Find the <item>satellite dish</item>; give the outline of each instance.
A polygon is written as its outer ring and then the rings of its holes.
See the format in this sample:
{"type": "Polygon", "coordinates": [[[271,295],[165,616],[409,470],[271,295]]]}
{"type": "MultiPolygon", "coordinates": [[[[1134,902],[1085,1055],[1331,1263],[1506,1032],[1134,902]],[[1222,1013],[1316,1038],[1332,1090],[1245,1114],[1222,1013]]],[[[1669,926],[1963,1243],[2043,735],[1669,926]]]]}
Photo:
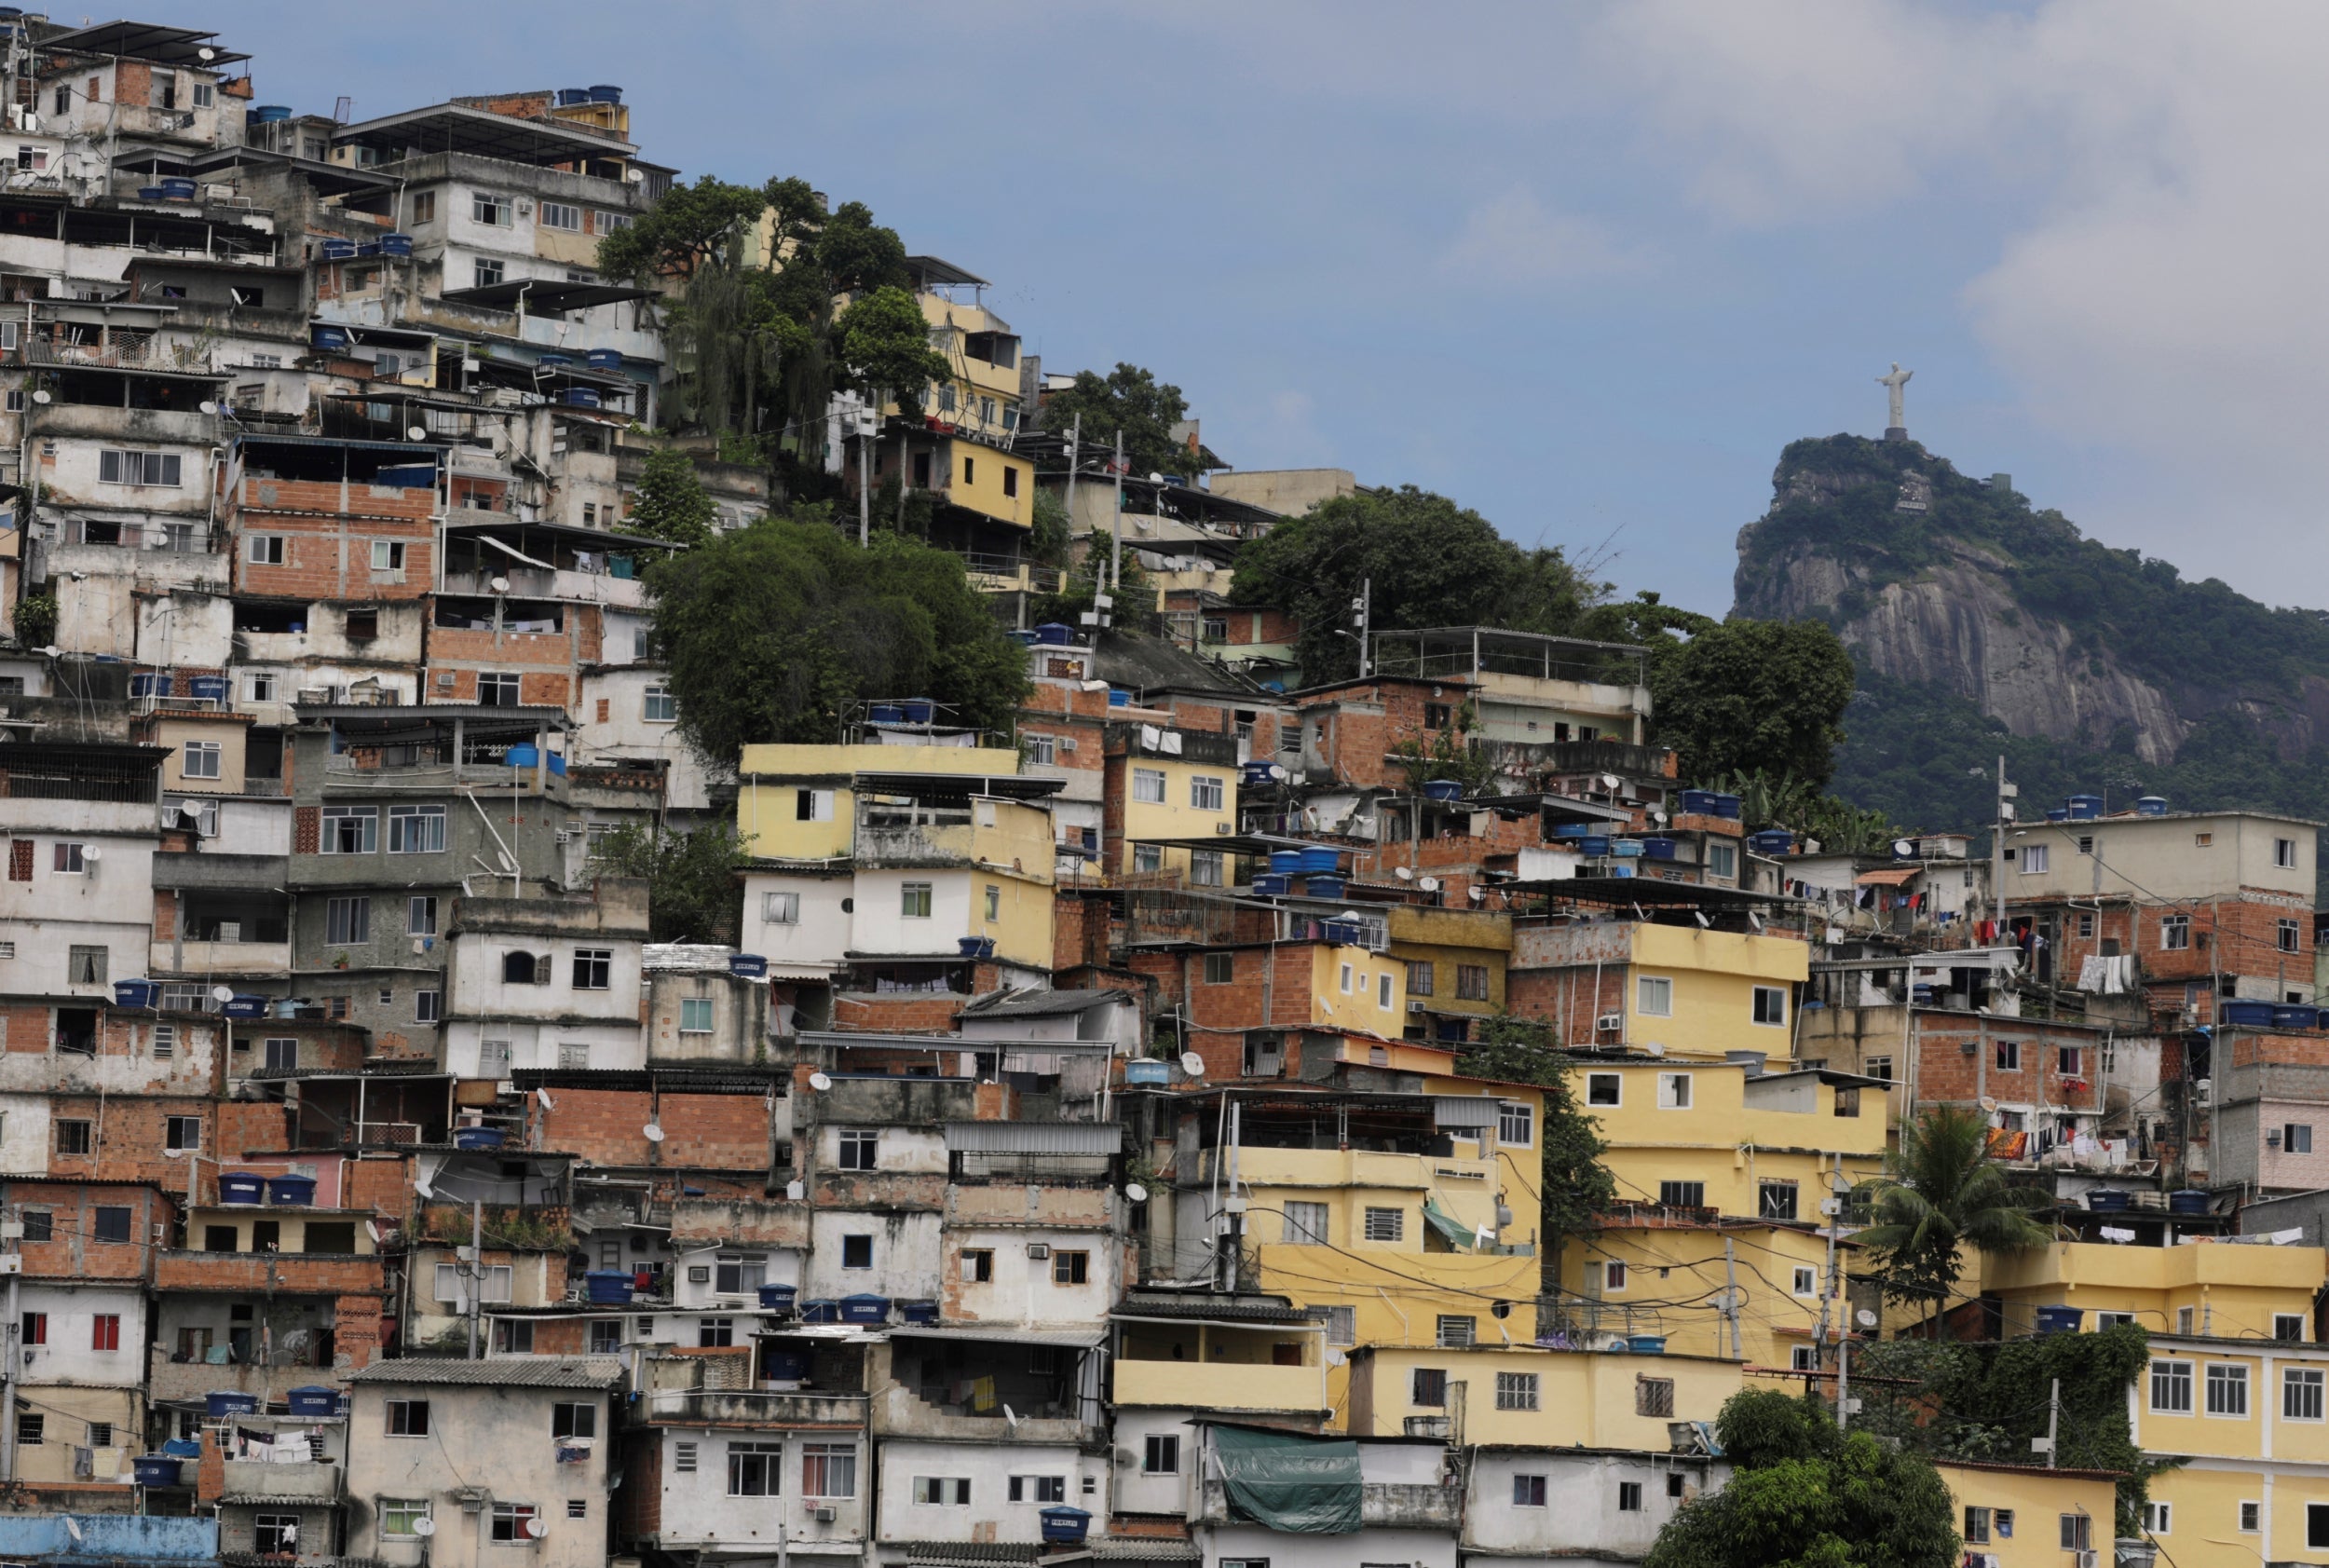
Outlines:
{"type": "Polygon", "coordinates": [[[830,1091],[833,1082],[829,1075],[820,1070],[811,1073],[809,1080],[811,1088],[820,1093],[830,1091]]]}
{"type": "Polygon", "coordinates": [[[642,1127],[642,1135],[650,1142],[659,1144],[665,1140],[665,1133],[660,1125],[650,1123],[642,1127]]]}
{"type": "Polygon", "coordinates": [[[199,411],[205,415],[216,415],[219,411],[219,404],[213,401],[205,400],[198,404],[199,411]]]}
{"type": "Polygon", "coordinates": [[[424,441],[429,433],[424,426],[416,425],[408,427],[406,433],[409,440],[416,442],[424,441]]]}
{"type": "Polygon", "coordinates": [[[410,1527],[413,1533],[424,1538],[434,1535],[436,1528],[433,1519],[425,1516],[411,1520],[410,1527]]]}
{"type": "Polygon", "coordinates": [[[1192,1051],[1182,1053],[1179,1058],[1179,1065],[1184,1073],[1190,1078],[1202,1078],[1205,1073],[1205,1061],[1201,1055],[1192,1051]]]}
{"type": "Polygon", "coordinates": [[[547,1522],[540,1515],[537,1514],[526,1519],[524,1525],[525,1534],[531,1538],[538,1540],[544,1538],[548,1532],[547,1522]]]}
{"type": "Polygon", "coordinates": [[[197,48],[197,57],[200,61],[208,62],[216,59],[216,50],[212,48],[207,46],[197,48]]]}
{"type": "Polygon", "coordinates": [[[496,593],[506,593],[510,591],[511,585],[507,577],[496,576],[489,580],[489,589],[496,593]]]}
{"type": "Polygon", "coordinates": [[[1654,1057],[1661,1057],[1665,1055],[1666,1047],[1662,1043],[1653,1042],[1646,1043],[1643,1048],[1648,1055],[1654,1057]]]}
{"type": "Polygon", "coordinates": [[[1410,867],[1404,866],[1394,867],[1393,873],[1397,879],[1404,881],[1412,880],[1414,877],[1414,873],[1410,867]]]}
{"type": "Polygon", "coordinates": [[[425,1200],[435,1197],[435,1191],[431,1183],[424,1179],[416,1179],[414,1183],[414,1189],[416,1194],[425,1200]]]}
{"type": "Polygon", "coordinates": [[[1875,1312],[1864,1308],[1859,1310],[1856,1315],[1856,1320],[1861,1328],[1873,1328],[1877,1326],[1878,1316],[1875,1312]]]}
{"type": "Polygon", "coordinates": [[[379,1244],[382,1238],[382,1233],[376,1221],[367,1220],[364,1223],[365,1230],[369,1237],[375,1246],[379,1244]]]}
{"type": "Polygon", "coordinates": [[[1616,774],[1605,773],[1600,776],[1600,781],[1605,788],[1612,791],[1617,790],[1624,781],[1616,774]]]}
{"type": "Polygon", "coordinates": [[[547,1111],[554,1111],[555,1105],[547,1088],[538,1087],[536,1092],[542,1108],[547,1111]]]}
{"type": "Polygon", "coordinates": [[[93,864],[99,862],[102,858],[100,848],[93,845],[85,849],[83,856],[85,863],[93,864]]]}
{"type": "Polygon", "coordinates": [[[1124,1190],[1127,1199],[1135,1204],[1147,1202],[1149,1194],[1145,1187],[1136,1182],[1127,1184],[1124,1190]]]}
{"type": "Polygon", "coordinates": [[[1439,879],[1428,876],[1420,879],[1417,884],[1422,891],[1428,893],[1436,893],[1440,890],[1442,884],[1439,879]]]}
{"type": "Polygon", "coordinates": [[[52,395],[45,389],[35,389],[32,394],[32,401],[37,404],[46,405],[52,402],[52,395]]]}
{"type": "Polygon", "coordinates": [[[1997,1110],[1998,1106],[1996,1099],[1991,1097],[1982,1097],[1979,1102],[1981,1109],[1984,1111],[1994,1111],[1997,1110]]]}
{"type": "Polygon", "coordinates": [[[1912,856],[1915,849],[1913,841],[1905,839],[1894,840],[1892,848],[1896,857],[1906,858],[1912,856]]]}
{"type": "Polygon", "coordinates": [[[1478,903],[1484,901],[1486,894],[1486,888],[1476,884],[1469,889],[1468,895],[1471,901],[1478,903]]]}
{"type": "Polygon", "coordinates": [[[1281,782],[1285,781],[1288,776],[1287,770],[1282,764],[1271,763],[1269,770],[1269,776],[1273,781],[1281,782]]]}
{"type": "Polygon", "coordinates": [[[75,1520],[71,1515],[65,1515],[63,1520],[68,1532],[73,1539],[77,1543],[83,1540],[83,1532],[75,1520]]]}
{"type": "Polygon", "coordinates": [[[230,988],[224,986],[213,987],[209,994],[212,1000],[222,1003],[231,1001],[236,993],[230,988]]]}

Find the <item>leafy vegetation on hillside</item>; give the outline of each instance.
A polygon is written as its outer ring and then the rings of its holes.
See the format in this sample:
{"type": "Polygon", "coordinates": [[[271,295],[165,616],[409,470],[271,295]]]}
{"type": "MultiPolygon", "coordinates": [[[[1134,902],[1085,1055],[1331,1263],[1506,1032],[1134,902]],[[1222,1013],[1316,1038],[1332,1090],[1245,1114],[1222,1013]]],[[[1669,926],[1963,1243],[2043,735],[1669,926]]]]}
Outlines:
{"type": "Polygon", "coordinates": [[[2245,688],[2287,690],[2302,674],[2329,672],[2329,617],[2313,610],[2268,607],[2213,579],[2186,581],[2172,564],[2089,539],[2056,510],[2033,511],[2019,493],[1990,488],[1914,443],[1888,443],[1841,435],[1790,443],[1780,460],[1777,489],[1784,499],[1748,536],[1742,547],[1741,580],[1751,581],[1772,570],[1798,546],[1811,545],[1869,573],[1868,582],[1832,608],[1832,620],[1849,620],[1867,607],[1859,595],[1907,579],[1946,558],[1952,539],[1981,547],[1999,557],[2001,576],[2020,607],[2070,629],[2076,650],[2109,654],[2123,667],[2172,689],[2245,688]],[[1913,470],[1930,481],[1930,508],[1922,513],[1895,511],[1900,475],[1913,470]],[[1815,475],[1866,481],[1813,499],[1794,478],[1815,475]]]}

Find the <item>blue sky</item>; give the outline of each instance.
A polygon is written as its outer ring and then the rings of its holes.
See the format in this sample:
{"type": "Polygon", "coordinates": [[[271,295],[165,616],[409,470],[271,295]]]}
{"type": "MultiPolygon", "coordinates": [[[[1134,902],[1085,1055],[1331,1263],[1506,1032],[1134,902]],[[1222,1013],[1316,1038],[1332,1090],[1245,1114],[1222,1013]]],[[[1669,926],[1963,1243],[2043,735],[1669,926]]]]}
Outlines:
{"type": "Polygon", "coordinates": [[[922,6],[402,0],[389,7],[216,0],[139,14],[205,27],[254,55],[259,101],[325,113],[346,93],[359,119],[468,92],[612,82],[624,86],[647,157],[742,182],[797,173],[999,285],[989,297],[1055,371],[1137,361],[1184,389],[1213,448],[1239,467],[1343,466],[1369,484],[1418,483],[1478,508],[1517,540],[1607,552],[1609,578],[1713,613],[1729,606],[1735,530],[1762,511],[1778,449],[1795,436],[1882,429],[1886,363],[1907,365],[1912,432],[1969,472],[2010,471],[2019,489],[2099,536],[2278,603],[2329,604],[2316,446],[2328,412],[2329,296],[2315,277],[2329,225],[2329,101],[2314,81],[2329,9],[2258,3],[2231,13],[2126,0],[2052,0],[2006,7],[1813,0],[1766,7],[1638,0],[1622,7],[1333,3],[922,6]]]}

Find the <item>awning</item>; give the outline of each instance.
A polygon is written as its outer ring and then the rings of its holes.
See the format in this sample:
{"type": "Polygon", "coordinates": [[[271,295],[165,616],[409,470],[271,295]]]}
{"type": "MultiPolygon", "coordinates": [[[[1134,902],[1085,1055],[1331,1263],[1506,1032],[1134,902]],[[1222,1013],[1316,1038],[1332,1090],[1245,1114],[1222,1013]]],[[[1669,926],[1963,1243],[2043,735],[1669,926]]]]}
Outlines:
{"type": "Polygon", "coordinates": [[[542,569],[553,571],[557,569],[553,564],[536,560],[487,533],[474,536],[481,541],[524,564],[542,569]]]}
{"type": "Polygon", "coordinates": [[[1925,867],[1920,865],[1903,867],[1892,867],[1863,872],[1855,877],[1856,885],[1866,885],[1898,886],[1921,874],[1925,867]]]}
{"type": "Polygon", "coordinates": [[[1360,1530],[1362,1485],[1358,1446],[1355,1440],[1322,1438],[1240,1426],[1215,1426],[1210,1429],[1216,1456],[1222,1471],[1231,1516],[1285,1533],[1347,1534],[1360,1530]]]}
{"type": "Polygon", "coordinates": [[[1478,1247],[1478,1236],[1475,1229],[1458,1220],[1437,1207],[1436,1200],[1426,1196],[1423,1207],[1424,1220],[1453,1246],[1468,1250],[1478,1247]]]}

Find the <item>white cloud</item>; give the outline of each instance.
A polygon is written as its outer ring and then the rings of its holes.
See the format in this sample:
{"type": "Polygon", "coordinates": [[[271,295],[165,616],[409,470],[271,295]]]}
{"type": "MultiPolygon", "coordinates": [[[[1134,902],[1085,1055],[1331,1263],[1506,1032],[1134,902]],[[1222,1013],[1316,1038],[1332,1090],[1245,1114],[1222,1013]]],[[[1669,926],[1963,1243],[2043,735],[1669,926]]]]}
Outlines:
{"type": "Polygon", "coordinates": [[[1542,285],[1643,271],[1656,264],[1654,252],[1627,240],[1613,225],[1593,217],[1548,210],[1526,188],[1516,187],[1471,211],[1460,234],[1439,255],[1441,272],[1465,281],[1508,287],[1542,285]]]}

